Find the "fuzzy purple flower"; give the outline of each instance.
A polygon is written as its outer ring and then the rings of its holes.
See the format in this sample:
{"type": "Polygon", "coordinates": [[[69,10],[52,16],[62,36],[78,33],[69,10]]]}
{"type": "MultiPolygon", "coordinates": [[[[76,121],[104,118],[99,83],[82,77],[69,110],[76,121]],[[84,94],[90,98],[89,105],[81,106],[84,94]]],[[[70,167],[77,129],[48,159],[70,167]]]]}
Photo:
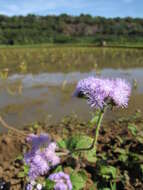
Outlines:
{"type": "Polygon", "coordinates": [[[74,95],[76,96],[80,96],[83,95],[88,99],[88,103],[89,103],[91,107],[99,108],[101,109],[106,105],[109,103],[113,103],[115,105],[119,107],[127,107],[129,98],[131,92],[131,88],[130,86],[125,80],[121,79],[117,79],[113,80],[97,78],[93,77],[89,77],[78,82],[74,95]]]}
{"type": "Polygon", "coordinates": [[[129,97],[131,93],[131,88],[130,84],[129,84],[124,80],[119,78],[115,80],[114,85],[114,89],[112,94],[111,97],[116,105],[120,107],[127,107],[128,105],[129,97]]]}
{"type": "Polygon", "coordinates": [[[33,189],[36,184],[36,182],[35,181],[31,181],[28,185],[27,183],[26,190],[33,190],[33,189]]]}
{"type": "Polygon", "coordinates": [[[34,134],[30,134],[30,136],[29,134],[26,140],[28,140],[26,141],[32,144],[32,149],[37,150],[35,149],[40,149],[38,148],[44,146],[50,143],[51,141],[51,139],[49,135],[47,134],[41,134],[38,136],[34,134]]]}
{"type": "Polygon", "coordinates": [[[41,184],[37,184],[36,189],[38,190],[42,190],[42,185],[41,184]]]}
{"type": "Polygon", "coordinates": [[[48,160],[49,164],[49,166],[54,166],[58,164],[59,164],[60,160],[59,158],[55,153],[55,148],[54,150],[51,144],[51,146],[49,145],[50,146],[45,149],[46,160],[48,160]]]}
{"type": "Polygon", "coordinates": [[[69,175],[64,173],[65,172],[59,172],[57,173],[51,174],[49,177],[49,179],[55,182],[54,190],[72,190],[72,185],[69,175]]]}
{"type": "Polygon", "coordinates": [[[30,142],[32,142],[32,147],[31,151],[30,151],[24,155],[24,159],[26,163],[29,167],[29,176],[30,180],[34,180],[38,177],[42,175],[43,175],[47,174],[51,167],[52,167],[60,163],[60,159],[56,154],[56,152],[57,146],[55,142],[51,142],[49,141],[49,137],[47,134],[47,136],[43,134],[39,136],[35,135],[30,135],[30,142]],[[50,143],[45,146],[47,147],[43,147],[43,144],[48,143],[46,142],[50,143]],[[36,142],[40,140],[40,142],[36,142]]]}
{"type": "Polygon", "coordinates": [[[26,186],[26,190],[33,190],[33,185],[31,183],[26,186]]]}
{"type": "Polygon", "coordinates": [[[96,81],[99,80],[93,77],[88,77],[88,78],[81,80],[78,82],[76,89],[74,93],[74,96],[86,95],[88,91],[92,89],[93,88],[93,84],[96,84],[96,81]]]}
{"type": "Polygon", "coordinates": [[[42,185],[38,183],[37,185],[35,181],[31,181],[28,185],[27,183],[26,190],[34,190],[32,189],[37,190],[42,190],[42,185]]]}

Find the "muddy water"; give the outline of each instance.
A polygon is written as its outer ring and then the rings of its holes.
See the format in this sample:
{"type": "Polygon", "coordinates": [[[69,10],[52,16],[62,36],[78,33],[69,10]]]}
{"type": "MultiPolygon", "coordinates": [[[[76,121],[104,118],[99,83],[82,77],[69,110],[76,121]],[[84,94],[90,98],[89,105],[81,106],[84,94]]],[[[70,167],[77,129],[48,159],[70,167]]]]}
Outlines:
{"type": "Polygon", "coordinates": [[[86,120],[90,118],[92,109],[90,109],[85,100],[74,98],[72,95],[78,80],[82,79],[89,76],[96,76],[113,78],[118,77],[127,79],[133,86],[133,90],[128,109],[118,109],[113,112],[109,112],[106,116],[106,120],[109,120],[115,117],[123,116],[132,113],[136,110],[139,109],[143,111],[143,50],[107,49],[87,48],[83,49],[77,48],[72,49],[68,48],[64,49],[45,49],[33,50],[30,54],[28,50],[9,49],[9,53],[5,50],[1,50],[0,56],[2,56],[0,68],[2,72],[7,66],[9,69],[9,74],[7,79],[0,79],[0,112],[7,122],[19,128],[26,124],[41,120],[53,123],[56,122],[66,115],[72,114],[76,114],[81,118],[86,120]],[[24,72],[19,69],[20,62],[24,62],[26,69],[24,72]],[[35,59],[36,54],[37,55],[41,50],[40,58],[35,59]],[[52,55],[57,62],[53,63],[51,59],[52,55]],[[67,66],[67,62],[69,59],[70,65],[67,66]],[[30,63],[29,60],[33,60],[30,63]],[[3,57],[7,55],[8,57],[3,57]]]}

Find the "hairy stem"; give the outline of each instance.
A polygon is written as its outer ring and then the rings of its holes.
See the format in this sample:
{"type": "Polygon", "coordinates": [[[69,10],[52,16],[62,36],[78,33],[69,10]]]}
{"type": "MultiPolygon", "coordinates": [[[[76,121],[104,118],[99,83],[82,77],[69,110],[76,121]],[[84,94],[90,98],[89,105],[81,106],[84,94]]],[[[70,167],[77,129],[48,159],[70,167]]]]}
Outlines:
{"type": "Polygon", "coordinates": [[[104,116],[105,111],[105,107],[104,109],[100,111],[99,117],[97,123],[97,125],[95,129],[95,134],[94,139],[92,144],[92,148],[96,147],[95,148],[95,153],[96,155],[97,147],[97,143],[99,135],[99,133],[102,121],[104,116]]]}
{"type": "Polygon", "coordinates": [[[103,119],[104,114],[106,110],[106,107],[105,107],[100,111],[98,119],[97,124],[95,127],[95,135],[92,143],[90,147],[86,148],[76,149],[71,152],[71,154],[75,152],[86,151],[92,150],[95,146],[95,152],[97,148],[97,143],[99,134],[100,126],[101,128],[101,123],[103,119]]]}

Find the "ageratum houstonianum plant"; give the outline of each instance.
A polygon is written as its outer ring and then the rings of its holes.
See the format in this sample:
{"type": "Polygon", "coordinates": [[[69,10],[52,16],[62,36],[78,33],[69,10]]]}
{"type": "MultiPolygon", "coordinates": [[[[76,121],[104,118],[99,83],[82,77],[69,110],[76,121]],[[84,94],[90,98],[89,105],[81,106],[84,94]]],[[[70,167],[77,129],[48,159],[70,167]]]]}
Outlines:
{"type": "MultiPolygon", "coordinates": [[[[71,174],[64,173],[63,166],[59,169],[60,163],[62,166],[61,159],[61,155],[63,155],[58,146],[59,144],[60,148],[69,149],[65,152],[65,157],[71,157],[75,154],[84,152],[88,153],[88,161],[96,161],[96,157],[97,143],[102,120],[105,113],[108,108],[118,107],[125,108],[128,106],[128,103],[131,92],[131,87],[129,83],[124,80],[119,78],[115,79],[105,79],[101,78],[89,77],[78,82],[73,96],[80,97],[85,97],[89,105],[93,108],[99,111],[98,119],[96,119],[94,138],[92,138],[85,136],[78,138],[73,138],[71,142],[68,138],[68,140],[56,143],[52,140],[48,134],[44,134],[38,135],[32,134],[27,137],[28,143],[31,143],[31,150],[24,155],[24,160],[27,167],[28,165],[28,179],[27,190],[41,190],[43,189],[48,190],[52,189],[57,190],[70,190],[74,189],[79,190],[83,188],[85,184],[81,177],[74,169],[70,168],[71,174]],[[89,144],[89,147],[85,147],[83,146],[89,144]],[[81,183],[77,183],[78,180],[81,183]]],[[[93,120],[97,115],[91,119],[93,120]]],[[[78,155],[81,156],[81,154],[78,155]]]]}
{"type": "Polygon", "coordinates": [[[30,180],[35,180],[38,176],[42,175],[47,174],[51,167],[56,165],[60,163],[60,158],[56,155],[55,151],[57,147],[56,143],[55,142],[51,142],[49,135],[43,134],[42,134],[39,136],[32,134],[33,135],[29,135],[27,139],[28,142],[31,142],[32,146],[31,150],[27,153],[26,153],[24,157],[26,164],[30,166],[29,171],[29,176],[30,180]],[[44,146],[45,144],[45,148],[44,146]]]}
{"type": "MultiPolygon", "coordinates": [[[[40,136],[32,134],[27,137],[27,140],[30,144],[31,142],[31,150],[27,153],[24,156],[25,163],[29,166],[28,174],[29,178],[29,183],[26,188],[28,190],[33,190],[33,189],[37,190],[41,190],[47,184],[42,184],[37,182],[38,177],[43,176],[49,173],[49,170],[60,163],[60,159],[59,156],[56,155],[57,144],[54,142],[52,142],[50,136],[47,134],[38,135],[40,136]]],[[[58,172],[60,173],[55,173],[50,175],[48,179],[54,182],[53,187],[56,190],[71,190],[72,188],[72,186],[69,175],[64,173],[65,172],[58,172]]],[[[48,189],[48,188],[49,187],[45,188],[48,189]]]]}
{"type": "Polygon", "coordinates": [[[85,149],[85,150],[89,149],[89,150],[95,147],[95,152],[97,148],[97,142],[99,134],[99,131],[104,114],[108,107],[109,108],[110,107],[111,108],[115,106],[117,107],[126,108],[128,105],[129,98],[131,93],[131,88],[130,84],[126,81],[120,78],[114,79],[106,79],[91,77],[89,77],[78,82],[74,95],[78,97],[83,97],[87,98],[87,101],[88,103],[91,107],[99,110],[99,115],[97,123],[95,126],[95,136],[93,141],[90,147],[85,149]]]}

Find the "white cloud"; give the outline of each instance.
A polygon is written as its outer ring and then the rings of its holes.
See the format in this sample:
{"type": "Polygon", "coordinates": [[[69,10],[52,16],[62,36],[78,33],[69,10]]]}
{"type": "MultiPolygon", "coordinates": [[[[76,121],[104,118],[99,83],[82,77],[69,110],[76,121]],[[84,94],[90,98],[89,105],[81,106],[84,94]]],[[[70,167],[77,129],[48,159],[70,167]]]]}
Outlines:
{"type": "Polygon", "coordinates": [[[11,16],[14,15],[26,15],[30,13],[42,15],[54,14],[58,14],[65,13],[73,15],[78,15],[81,13],[96,15],[100,16],[115,17],[119,16],[123,17],[124,16],[128,16],[143,15],[140,4],[141,6],[143,2],[143,0],[136,0],[138,3],[135,2],[135,0],[118,0],[119,1],[111,0],[0,0],[0,14],[3,14],[11,16]],[[128,5],[128,10],[127,8],[128,5]]]}
{"type": "Polygon", "coordinates": [[[46,9],[51,10],[58,8],[57,5],[58,5],[57,0],[53,1],[52,0],[48,1],[44,0],[31,0],[29,1],[25,0],[13,3],[15,2],[13,0],[13,2],[11,1],[7,2],[3,0],[3,3],[0,2],[0,12],[1,14],[6,13],[8,15],[16,15],[14,14],[18,15],[21,14],[25,15],[29,13],[34,13],[39,12],[43,13],[41,12],[46,9]]]}
{"type": "Polygon", "coordinates": [[[63,12],[67,12],[71,13],[72,11],[79,12],[86,9],[88,12],[88,7],[89,7],[93,4],[99,4],[99,1],[95,2],[91,0],[88,0],[91,2],[87,2],[86,0],[47,0],[26,0],[20,1],[16,0],[10,1],[12,0],[0,0],[0,14],[6,13],[8,15],[21,15],[19,14],[25,15],[30,13],[41,14],[56,14],[63,12]]]}

